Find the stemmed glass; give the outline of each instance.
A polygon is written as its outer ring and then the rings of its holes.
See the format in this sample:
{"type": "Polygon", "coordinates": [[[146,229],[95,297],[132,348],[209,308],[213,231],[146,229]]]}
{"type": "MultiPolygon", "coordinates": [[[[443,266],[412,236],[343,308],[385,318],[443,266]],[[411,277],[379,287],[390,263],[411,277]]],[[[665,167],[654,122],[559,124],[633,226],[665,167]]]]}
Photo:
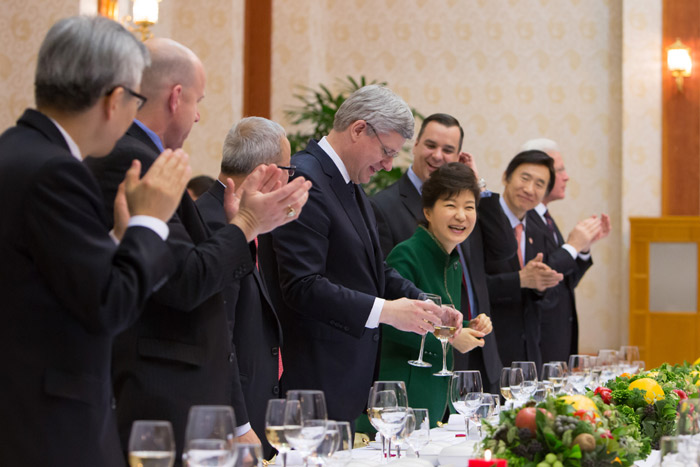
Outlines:
{"type": "Polygon", "coordinates": [[[155,465],[165,467],[173,467],[175,456],[175,446],[171,423],[167,421],[138,420],[133,423],[129,440],[128,449],[129,466],[134,467],[138,467],[146,465],[155,465]]]}
{"type": "Polygon", "coordinates": [[[325,432],[320,443],[315,450],[315,458],[318,464],[323,465],[327,464],[330,459],[337,450],[340,443],[340,431],[337,422],[332,420],[325,421],[325,432]]]}
{"type": "Polygon", "coordinates": [[[381,433],[380,429],[381,419],[378,411],[371,411],[373,392],[374,388],[372,387],[369,393],[367,408],[367,413],[369,421],[372,426],[377,432],[377,436],[381,438],[382,447],[380,452],[383,460],[386,456],[386,440],[381,433]]]}
{"type": "Polygon", "coordinates": [[[349,422],[340,422],[336,422],[339,435],[339,442],[338,447],[332,455],[330,459],[330,464],[335,465],[344,466],[350,462],[352,458],[353,441],[351,428],[349,422]]]}
{"type": "Polygon", "coordinates": [[[621,363],[623,367],[623,371],[632,374],[636,373],[636,366],[634,362],[640,360],[639,352],[639,348],[636,346],[620,346],[619,357],[621,363]]]}
{"type": "Polygon", "coordinates": [[[616,378],[618,371],[618,362],[619,356],[617,350],[605,349],[601,349],[598,353],[596,364],[600,371],[600,376],[598,384],[602,384],[611,379],[616,378]]]}
{"type": "Polygon", "coordinates": [[[562,390],[564,378],[562,367],[557,363],[544,363],[542,370],[542,381],[549,387],[550,387],[554,394],[558,393],[562,390]]]}
{"type": "Polygon", "coordinates": [[[248,444],[238,443],[236,449],[237,453],[234,467],[263,467],[263,458],[261,444],[248,444]]]}
{"type": "MultiPolygon", "coordinates": [[[[418,360],[413,360],[407,361],[410,365],[418,367],[431,367],[432,364],[423,360],[425,343],[426,338],[427,334],[422,335],[420,350],[418,360]]],[[[418,300],[425,301],[431,301],[440,307],[442,302],[441,297],[438,295],[426,293],[420,293],[418,299],[418,300]]]]}
{"type": "Polygon", "coordinates": [[[395,443],[397,451],[397,459],[400,459],[401,455],[401,447],[408,447],[408,439],[411,435],[415,429],[416,423],[415,417],[412,408],[408,407],[407,410],[407,414],[403,424],[402,428],[399,432],[395,437],[396,443],[395,443]]]}
{"type": "Polygon", "coordinates": [[[591,365],[589,356],[585,355],[570,355],[568,365],[570,369],[569,382],[572,386],[576,394],[584,394],[587,380],[591,371],[591,365]]]}
{"type": "Polygon", "coordinates": [[[483,386],[481,376],[479,371],[455,371],[452,377],[450,389],[450,395],[452,404],[457,411],[464,416],[467,438],[469,435],[469,418],[476,412],[480,405],[483,393],[483,386]]]}
{"type": "Polygon", "coordinates": [[[285,407],[284,426],[286,438],[288,443],[302,455],[304,466],[308,466],[308,458],[321,443],[325,434],[326,426],[326,421],[321,414],[315,413],[310,413],[309,409],[313,409],[313,405],[302,404],[301,400],[288,400],[285,407]]]}
{"type": "Polygon", "coordinates": [[[185,436],[185,443],[183,457],[184,464],[190,467],[216,466],[223,467],[229,467],[235,463],[236,457],[235,419],[233,409],[228,406],[192,406],[189,412],[185,436]]]}
{"type": "Polygon", "coordinates": [[[430,428],[429,413],[427,409],[414,409],[412,411],[414,423],[414,427],[407,439],[409,445],[416,454],[416,457],[420,457],[419,451],[430,442],[430,428]]]}
{"type": "Polygon", "coordinates": [[[375,419],[373,425],[378,427],[379,431],[388,441],[388,454],[386,458],[388,460],[391,453],[391,438],[398,434],[403,427],[408,411],[408,401],[405,383],[402,381],[378,381],[374,383],[370,396],[369,407],[371,419],[375,419]]]}
{"type": "Polygon", "coordinates": [[[286,403],[286,399],[272,399],[268,401],[265,422],[265,433],[268,441],[278,452],[281,457],[282,463],[282,467],[286,467],[287,454],[291,449],[291,447],[286,439],[284,423],[284,418],[286,403]]]}
{"type": "Polygon", "coordinates": [[[496,402],[493,395],[489,393],[483,393],[481,398],[481,402],[473,416],[474,421],[478,428],[480,439],[482,436],[482,425],[481,420],[490,418],[493,414],[496,406],[496,402]]]}
{"type": "Polygon", "coordinates": [[[505,407],[507,407],[509,402],[514,400],[510,387],[510,377],[511,367],[503,367],[501,372],[500,385],[500,392],[502,396],[506,399],[505,407]]]}
{"type": "MultiPolygon", "coordinates": [[[[432,374],[435,376],[452,376],[453,372],[447,369],[446,361],[447,353],[447,346],[448,342],[455,334],[459,323],[457,321],[460,314],[454,313],[449,314],[445,313],[442,320],[442,325],[434,325],[434,335],[440,340],[442,347],[443,363],[442,368],[439,372],[432,374]]],[[[444,305],[454,310],[455,310],[454,305],[444,305]]]]}
{"type": "Polygon", "coordinates": [[[513,396],[521,402],[525,401],[532,396],[533,396],[537,389],[537,370],[534,362],[524,361],[515,361],[511,363],[511,374],[510,385],[513,396]],[[517,375],[522,373],[522,380],[517,375]],[[519,372],[516,370],[522,370],[519,372]]]}
{"type": "Polygon", "coordinates": [[[561,361],[551,361],[550,364],[558,365],[560,367],[562,376],[562,384],[561,391],[567,392],[569,369],[567,362],[561,361]]]}

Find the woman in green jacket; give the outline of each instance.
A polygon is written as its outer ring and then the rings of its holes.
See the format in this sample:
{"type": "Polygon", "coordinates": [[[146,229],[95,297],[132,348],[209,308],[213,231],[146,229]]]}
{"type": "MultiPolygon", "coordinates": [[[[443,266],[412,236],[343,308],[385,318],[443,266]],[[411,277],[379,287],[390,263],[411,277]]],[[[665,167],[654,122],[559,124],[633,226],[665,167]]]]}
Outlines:
{"type": "MultiPolygon", "coordinates": [[[[441,296],[443,305],[452,304],[460,311],[462,273],[457,246],[467,239],[476,221],[476,210],[480,192],[477,180],[472,170],[463,164],[454,162],[438,168],[422,186],[422,203],[427,225],[419,225],[412,237],[396,246],[387,257],[387,263],[425,292],[441,296]]],[[[439,340],[432,334],[426,335],[424,360],[432,364],[430,368],[410,366],[407,361],[417,359],[422,336],[382,325],[382,335],[379,380],[401,380],[406,382],[409,406],[417,408],[428,408],[432,428],[443,418],[449,399],[449,388],[450,378],[432,375],[442,367],[442,348],[439,340]]],[[[463,329],[452,341],[453,346],[462,353],[484,344],[483,333],[469,327],[469,322],[465,320],[463,329]]],[[[490,328],[486,315],[477,318],[479,329],[490,328]]],[[[448,368],[452,369],[452,351],[448,355],[448,368]]]]}

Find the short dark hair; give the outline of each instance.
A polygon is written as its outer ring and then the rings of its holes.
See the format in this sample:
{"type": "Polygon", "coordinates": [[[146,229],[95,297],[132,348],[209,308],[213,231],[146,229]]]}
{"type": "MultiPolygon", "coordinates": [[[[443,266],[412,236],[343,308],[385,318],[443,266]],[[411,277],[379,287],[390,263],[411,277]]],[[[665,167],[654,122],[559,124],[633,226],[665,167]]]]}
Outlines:
{"type": "Polygon", "coordinates": [[[518,153],[509,163],[505,172],[505,177],[508,182],[512,174],[516,169],[519,166],[523,164],[532,164],[545,166],[548,169],[550,177],[547,187],[546,194],[549,194],[553,187],[555,182],[555,173],[553,160],[549,155],[542,151],[536,150],[529,150],[518,153]]]}
{"type": "Polygon", "coordinates": [[[200,196],[204,193],[209,190],[215,181],[212,177],[205,175],[194,176],[188,183],[186,188],[190,189],[196,196],[200,196]]]}
{"type": "Polygon", "coordinates": [[[457,162],[453,162],[443,165],[434,171],[422,186],[422,204],[423,208],[433,208],[438,200],[449,198],[466,190],[473,193],[476,205],[478,205],[480,197],[480,188],[473,170],[464,164],[457,162]]]}
{"type": "Polygon", "coordinates": [[[456,118],[448,114],[440,113],[435,113],[425,118],[422,123],[417,137],[416,141],[419,141],[423,133],[425,128],[429,123],[434,122],[438,123],[448,128],[456,126],[459,128],[460,132],[459,147],[457,148],[457,152],[460,152],[462,147],[464,136],[464,131],[459,122],[456,118]]]}

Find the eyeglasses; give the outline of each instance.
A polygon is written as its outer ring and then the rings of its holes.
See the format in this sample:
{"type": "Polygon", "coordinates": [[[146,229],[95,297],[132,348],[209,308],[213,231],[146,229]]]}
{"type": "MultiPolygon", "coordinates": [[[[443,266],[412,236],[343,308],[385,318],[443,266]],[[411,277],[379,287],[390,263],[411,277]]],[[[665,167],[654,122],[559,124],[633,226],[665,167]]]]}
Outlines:
{"type": "Polygon", "coordinates": [[[367,125],[374,133],[381,146],[383,152],[386,157],[394,159],[395,158],[399,155],[399,151],[390,150],[385,146],[380,138],[378,133],[374,127],[370,122],[366,121],[365,121],[367,125]]]}
{"type": "Polygon", "coordinates": [[[297,167],[292,165],[288,166],[284,166],[278,165],[277,167],[280,169],[286,170],[288,172],[288,176],[291,177],[294,175],[296,168],[297,167]]]}
{"type": "Polygon", "coordinates": [[[116,89],[120,87],[124,89],[128,93],[132,96],[137,99],[137,110],[140,110],[144,106],[147,101],[146,97],[134,91],[128,87],[124,85],[116,85],[105,93],[107,96],[112,94],[116,89]]]}

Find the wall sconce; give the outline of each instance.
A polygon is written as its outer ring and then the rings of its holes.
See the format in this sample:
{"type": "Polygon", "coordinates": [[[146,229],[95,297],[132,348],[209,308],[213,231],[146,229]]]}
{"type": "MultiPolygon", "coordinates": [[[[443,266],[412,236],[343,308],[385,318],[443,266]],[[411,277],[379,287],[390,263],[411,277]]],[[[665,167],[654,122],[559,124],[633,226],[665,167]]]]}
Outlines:
{"type": "Polygon", "coordinates": [[[683,92],[683,82],[685,77],[689,77],[691,75],[692,65],[692,60],[690,56],[690,49],[681,42],[679,38],[667,49],[667,63],[672,75],[676,80],[677,88],[679,92],[683,92]]]}
{"type": "Polygon", "coordinates": [[[154,36],[150,29],[158,20],[158,4],[160,0],[133,0],[132,21],[135,27],[135,31],[139,32],[141,36],[141,40],[144,41],[154,36]]]}

